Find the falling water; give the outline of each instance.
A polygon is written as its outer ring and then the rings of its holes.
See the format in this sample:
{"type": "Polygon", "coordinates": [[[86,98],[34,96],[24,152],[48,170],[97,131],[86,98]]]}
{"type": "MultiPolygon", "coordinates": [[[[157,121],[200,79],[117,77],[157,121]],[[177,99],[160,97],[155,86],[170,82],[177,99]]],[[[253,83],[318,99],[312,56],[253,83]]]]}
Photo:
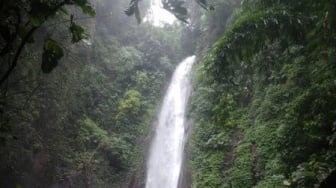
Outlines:
{"type": "Polygon", "coordinates": [[[195,56],[190,56],[180,63],[175,71],[171,82],[163,102],[159,116],[158,124],[156,128],[156,132],[152,142],[148,163],[146,186],[146,188],[177,188],[181,169],[185,137],[185,110],[188,98],[190,94],[190,84],[189,75],[193,63],[195,59],[195,56]]]}

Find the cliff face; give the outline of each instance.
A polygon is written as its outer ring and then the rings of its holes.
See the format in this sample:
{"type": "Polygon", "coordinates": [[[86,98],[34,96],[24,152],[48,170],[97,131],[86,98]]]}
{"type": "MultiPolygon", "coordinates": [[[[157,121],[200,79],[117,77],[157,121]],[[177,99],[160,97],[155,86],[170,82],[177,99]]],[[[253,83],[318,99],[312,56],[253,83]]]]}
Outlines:
{"type": "Polygon", "coordinates": [[[334,12],[335,3],[330,1],[305,3],[301,1],[293,2],[245,1],[242,8],[235,12],[230,20],[230,24],[221,37],[214,45],[195,70],[195,82],[190,111],[194,122],[191,140],[191,153],[190,157],[192,166],[193,186],[198,187],[315,187],[322,186],[333,176],[335,169],[335,162],[331,159],[335,157],[335,94],[336,89],[335,80],[335,47],[332,43],[336,34],[335,30],[336,26],[334,18],[327,16],[323,22],[319,17],[327,11],[334,12]],[[319,25],[324,22],[328,25],[319,25]]]}

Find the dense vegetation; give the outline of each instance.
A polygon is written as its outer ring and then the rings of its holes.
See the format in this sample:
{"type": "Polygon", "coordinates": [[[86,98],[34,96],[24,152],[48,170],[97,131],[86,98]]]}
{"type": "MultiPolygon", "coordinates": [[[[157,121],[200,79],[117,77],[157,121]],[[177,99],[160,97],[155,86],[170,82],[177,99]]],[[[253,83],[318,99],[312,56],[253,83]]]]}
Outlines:
{"type": "MultiPolygon", "coordinates": [[[[36,28],[29,41],[25,41],[22,51],[17,56],[18,50],[23,43],[22,36],[10,33],[15,41],[0,41],[3,53],[1,57],[1,76],[5,75],[7,70],[11,71],[10,76],[6,77],[1,85],[0,108],[0,187],[120,187],[137,186],[143,183],[144,160],[151,130],[151,126],[156,114],[156,110],[176,62],[183,58],[179,43],[180,29],[175,25],[155,28],[148,23],[139,25],[125,14],[123,7],[127,7],[129,2],[121,0],[108,1],[100,0],[90,4],[86,1],[73,1],[77,2],[85,2],[85,7],[66,6],[64,10],[55,11],[48,19],[43,13],[35,18],[28,13],[29,19],[22,17],[28,24],[24,25],[28,28],[36,28]],[[89,6],[95,7],[96,16],[92,18],[80,12],[94,11],[89,6]],[[9,68],[14,58],[18,58],[14,69],[9,68]]],[[[53,2],[35,1],[23,1],[28,5],[32,2],[40,2],[36,8],[46,4],[53,8],[53,2]]],[[[2,5],[13,7],[22,1],[11,1],[2,5]]],[[[5,12],[1,11],[1,23],[5,27],[5,12]]],[[[8,21],[15,17],[15,12],[11,12],[8,21]]],[[[148,6],[144,2],[142,13],[148,6]]],[[[7,27],[8,31],[14,31],[12,27],[7,27]]],[[[48,7],[40,7],[45,12],[48,7]]],[[[7,39],[3,34],[0,39],[7,39]]],[[[1,10],[7,9],[1,5],[1,10]]]]}
{"type": "Polygon", "coordinates": [[[188,155],[193,187],[207,188],[228,187],[236,188],[255,187],[265,188],[276,187],[331,187],[335,185],[336,163],[336,6],[335,0],[218,0],[208,1],[202,0],[184,1],[163,0],[164,7],[188,26],[178,24],[156,28],[147,23],[139,24],[151,1],[129,0],[50,0],[0,1],[0,187],[143,187],[146,150],[148,146],[157,109],[175,64],[188,55],[196,52],[199,60],[194,69],[194,89],[189,109],[193,125],[188,155]]]}
{"type": "Polygon", "coordinates": [[[259,0],[255,1],[243,1],[241,8],[236,9],[227,23],[225,31],[220,38],[214,45],[209,53],[195,69],[195,88],[190,109],[194,125],[190,151],[194,187],[232,187],[236,188],[255,187],[331,187],[335,185],[328,181],[335,178],[336,139],[336,64],[335,60],[336,48],[336,2],[329,0],[318,1],[302,0],[295,1],[277,0],[259,0]]]}

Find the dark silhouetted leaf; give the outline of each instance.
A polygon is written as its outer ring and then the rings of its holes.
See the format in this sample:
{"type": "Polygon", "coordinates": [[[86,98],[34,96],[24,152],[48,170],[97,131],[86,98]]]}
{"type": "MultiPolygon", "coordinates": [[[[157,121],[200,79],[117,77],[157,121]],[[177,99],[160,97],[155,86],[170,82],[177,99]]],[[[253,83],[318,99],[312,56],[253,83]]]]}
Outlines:
{"type": "Polygon", "coordinates": [[[65,7],[61,7],[60,9],[59,7],[59,11],[67,15],[69,14],[66,8],[65,7]]]}
{"type": "Polygon", "coordinates": [[[187,15],[188,12],[186,8],[181,6],[177,7],[173,7],[175,8],[173,9],[175,13],[182,15],[187,15]]]}
{"type": "Polygon", "coordinates": [[[86,0],[75,0],[75,2],[74,0],[75,4],[79,5],[80,7],[84,6],[89,2],[86,0]]]}
{"type": "Polygon", "coordinates": [[[134,6],[131,5],[124,11],[127,16],[132,16],[134,14],[134,10],[135,10],[134,6]]]}
{"type": "Polygon", "coordinates": [[[71,21],[70,29],[69,27],[71,34],[72,32],[72,42],[74,43],[78,42],[83,39],[86,38],[84,31],[84,29],[80,26],[75,23],[76,22],[71,21]]]}
{"type": "Polygon", "coordinates": [[[184,5],[184,3],[186,2],[177,0],[178,1],[173,1],[165,0],[167,1],[163,1],[163,8],[170,12],[178,19],[183,22],[188,23],[188,12],[184,5]]]}
{"type": "Polygon", "coordinates": [[[139,9],[137,5],[136,4],[135,8],[134,12],[135,10],[135,16],[138,24],[141,23],[141,18],[139,9]]]}
{"type": "Polygon", "coordinates": [[[43,72],[45,73],[49,73],[57,66],[58,62],[64,55],[63,50],[56,41],[50,38],[46,38],[44,42],[44,45],[42,57],[42,63],[41,67],[43,72]]]}
{"type": "Polygon", "coordinates": [[[206,0],[196,0],[196,1],[202,8],[207,9],[208,9],[208,6],[206,0]]]}
{"type": "Polygon", "coordinates": [[[88,5],[83,5],[85,6],[81,6],[81,8],[83,12],[84,13],[89,15],[93,17],[94,16],[96,15],[95,11],[92,6],[88,5]]]}
{"type": "Polygon", "coordinates": [[[141,23],[141,18],[139,9],[138,4],[138,0],[131,0],[131,1],[127,9],[124,11],[126,15],[130,16],[134,15],[136,18],[138,24],[141,23]]]}

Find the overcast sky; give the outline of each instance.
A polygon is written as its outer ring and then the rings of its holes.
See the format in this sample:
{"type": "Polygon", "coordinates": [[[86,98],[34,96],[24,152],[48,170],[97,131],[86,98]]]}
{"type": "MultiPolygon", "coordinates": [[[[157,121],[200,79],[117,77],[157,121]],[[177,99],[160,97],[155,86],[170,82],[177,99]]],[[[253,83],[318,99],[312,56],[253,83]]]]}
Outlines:
{"type": "Polygon", "coordinates": [[[161,0],[151,0],[151,7],[147,15],[144,20],[145,22],[148,21],[152,23],[153,25],[158,26],[163,26],[163,24],[173,24],[176,20],[175,16],[170,13],[164,9],[162,7],[161,0]]]}

